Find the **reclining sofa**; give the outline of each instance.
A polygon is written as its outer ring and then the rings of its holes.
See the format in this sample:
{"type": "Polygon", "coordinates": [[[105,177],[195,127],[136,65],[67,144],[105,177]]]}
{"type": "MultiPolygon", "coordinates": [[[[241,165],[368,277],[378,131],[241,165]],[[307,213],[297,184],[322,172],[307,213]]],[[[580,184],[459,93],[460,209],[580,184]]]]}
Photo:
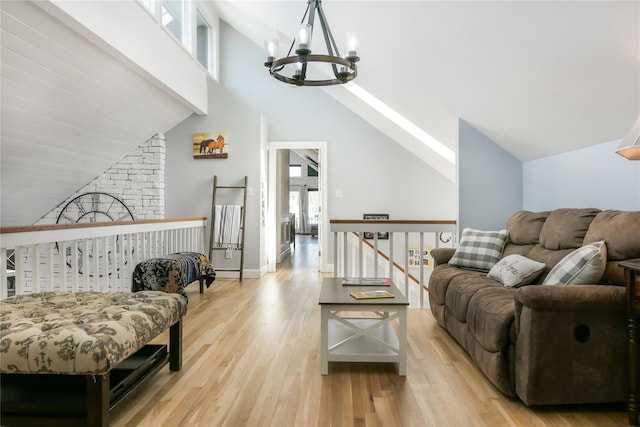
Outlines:
{"type": "Polygon", "coordinates": [[[517,211],[508,221],[505,230],[486,232],[469,229],[463,230],[458,248],[441,248],[432,250],[435,266],[429,281],[429,299],[431,310],[438,324],[447,330],[494,386],[505,395],[519,398],[528,405],[622,402],[628,398],[627,372],[628,366],[627,320],[625,312],[625,285],[623,271],[618,265],[621,260],[640,259],[640,212],[590,209],[559,209],[548,212],[517,211]]]}

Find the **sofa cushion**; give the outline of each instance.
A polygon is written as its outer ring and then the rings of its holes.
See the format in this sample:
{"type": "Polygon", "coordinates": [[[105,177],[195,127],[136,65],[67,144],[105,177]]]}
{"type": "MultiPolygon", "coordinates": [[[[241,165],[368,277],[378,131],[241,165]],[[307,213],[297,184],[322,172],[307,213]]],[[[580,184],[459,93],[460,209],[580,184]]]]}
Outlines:
{"type": "Polygon", "coordinates": [[[486,274],[481,272],[472,272],[472,274],[461,274],[452,278],[447,290],[445,300],[445,304],[449,309],[456,319],[463,322],[467,322],[467,313],[469,302],[476,292],[486,287],[490,287],[503,288],[499,282],[488,278],[486,274]]]}
{"type": "Polygon", "coordinates": [[[552,269],[544,280],[542,285],[562,285],[597,284],[600,280],[604,272],[606,265],[606,245],[604,241],[598,241],[577,249],[569,254],[564,258],[552,269]]]}
{"type": "Polygon", "coordinates": [[[516,254],[512,254],[505,257],[495,264],[489,272],[488,277],[498,281],[508,287],[516,287],[526,285],[534,281],[543,270],[546,265],[542,263],[532,260],[524,256],[516,254]]]}
{"type": "Polygon", "coordinates": [[[584,244],[605,240],[607,248],[607,257],[609,261],[618,261],[637,258],[640,258],[640,211],[616,211],[608,210],[600,213],[595,217],[588,230],[584,239],[584,244]]]}
{"type": "Polygon", "coordinates": [[[507,230],[493,231],[482,231],[464,227],[459,245],[451,259],[449,260],[449,264],[461,267],[472,268],[485,271],[489,271],[499,260],[502,254],[508,235],[507,230]]]}
{"type": "Polygon", "coordinates": [[[514,327],[515,311],[515,307],[514,294],[516,290],[512,288],[498,287],[486,287],[474,293],[469,304],[467,319],[470,332],[486,351],[496,352],[504,350],[509,343],[513,340],[515,333],[512,329],[514,327]]]}
{"type": "Polygon", "coordinates": [[[541,212],[519,211],[512,215],[508,221],[506,227],[509,232],[509,241],[514,244],[519,245],[526,245],[539,243],[540,232],[550,212],[541,212]]]}
{"type": "Polygon", "coordinates": [[[551,250],[570,249],[580,248],[583,244],[584,238],[591,223],[600,210],[591,208],[584,209],[558,209],[551,212],[547,218],[540,232],[540,243],[546,248],[551,250]]]}

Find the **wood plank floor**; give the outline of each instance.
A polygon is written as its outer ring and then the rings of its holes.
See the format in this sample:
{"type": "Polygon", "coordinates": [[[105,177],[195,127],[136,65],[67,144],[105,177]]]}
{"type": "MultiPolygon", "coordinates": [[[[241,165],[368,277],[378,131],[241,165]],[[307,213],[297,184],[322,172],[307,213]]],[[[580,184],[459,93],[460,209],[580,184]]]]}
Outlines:
{"type": "Polygon", "coordinates": [[[298,236],[296,252],[276,272],[259,279],[246,279],[241,283],[234,280],[219,279],[200,296],[196,283],[187,288],[190,300],[183,331],[183,370],[171,373],[166,367],[129,402],[115,411],[112,417],[112,425],[117,427],[202,426],[536,426],[628,426],[625,405],[612,405],[529,408],[519,401],[506,398],[493,388],[456,343],[435,322],[429,310],[408,309],[408,375],[399,378],[393,364],[330,363],[329,376],[321,376],[319,355],[320,313],[318,299],[322,275],[318,273],[315,240],[307,236],[298,236]]]}

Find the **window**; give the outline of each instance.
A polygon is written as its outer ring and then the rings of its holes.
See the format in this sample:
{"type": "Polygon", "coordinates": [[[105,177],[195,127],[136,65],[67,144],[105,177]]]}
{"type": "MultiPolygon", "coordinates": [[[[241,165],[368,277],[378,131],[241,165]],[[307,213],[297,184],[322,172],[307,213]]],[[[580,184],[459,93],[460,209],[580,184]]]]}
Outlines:
{"type": "Polygon", "coordinates": [[[185,9],[185,4],[184,0],[162,0],[162,25],[180,42],[184,44],[185,40],[184,41],[185,9]]]}
{"type": "Polygon", "coordinates": [[[299,188],[295,187],[290,189],[289,198],[289,213],[295,214],[295,230],[299,230],[300,226],[299,225],[300,208],[299,201],[299,188]]]}
{"type": "Polygon", "coordinates": [[[289,169],[289,176],[292,177],[301,177],[302,171],[302,166],[299,164],[290,164],[289,169]]]}
{"type": "Polygon", "coordinates": [[[199,63],[206,69],[211,72],[211,67],[211,28],[202,15],[200,11],[197,11],[196,22],[196,56],[199,63]]]}
{"type": "Polygon", "coordinates": [[[308,191],[308,218],[310,224],[318,224],[320,210],[319,208],[320,202],[318,189],[314,188],[309,188],[308,191]]]}
{"type": "Polygon", "coordinates": [[[154,9],[154,0],[139,0],[142,5],[151,12],[153,13],[154,9]]]}

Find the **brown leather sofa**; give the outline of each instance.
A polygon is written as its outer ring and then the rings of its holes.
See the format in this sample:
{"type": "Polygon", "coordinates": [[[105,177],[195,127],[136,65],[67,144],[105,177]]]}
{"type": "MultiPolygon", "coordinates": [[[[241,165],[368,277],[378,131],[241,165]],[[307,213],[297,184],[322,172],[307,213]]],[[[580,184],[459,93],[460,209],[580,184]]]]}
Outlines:
{"type": "Polygon", "coordinates": [[[436,265],[429,282],[429,299],[432,312],[439,325],[448,331],[496,388],[506,395],[520,398],[526,405],[620,402],[626,401],[628,394],[627,375],[628,343],[623,270],[618,265],[621,260],[640,259],[640,211],[601,211],[597,209],[560,209],[549,212],[516,212],[506,224],[509,236],[501,256],[519,254],[536,261],[546,263],[546,267],[532,284],[516,288],[506,287],[484,273],[447,264],[456,249],[441,248],[431,251],[436,265]],[[606,242],[607,254],[606,269],[599,283],[559,286],[542,285],[544,279],[554,265],[578,247],[601,240],[606,242]]]}

